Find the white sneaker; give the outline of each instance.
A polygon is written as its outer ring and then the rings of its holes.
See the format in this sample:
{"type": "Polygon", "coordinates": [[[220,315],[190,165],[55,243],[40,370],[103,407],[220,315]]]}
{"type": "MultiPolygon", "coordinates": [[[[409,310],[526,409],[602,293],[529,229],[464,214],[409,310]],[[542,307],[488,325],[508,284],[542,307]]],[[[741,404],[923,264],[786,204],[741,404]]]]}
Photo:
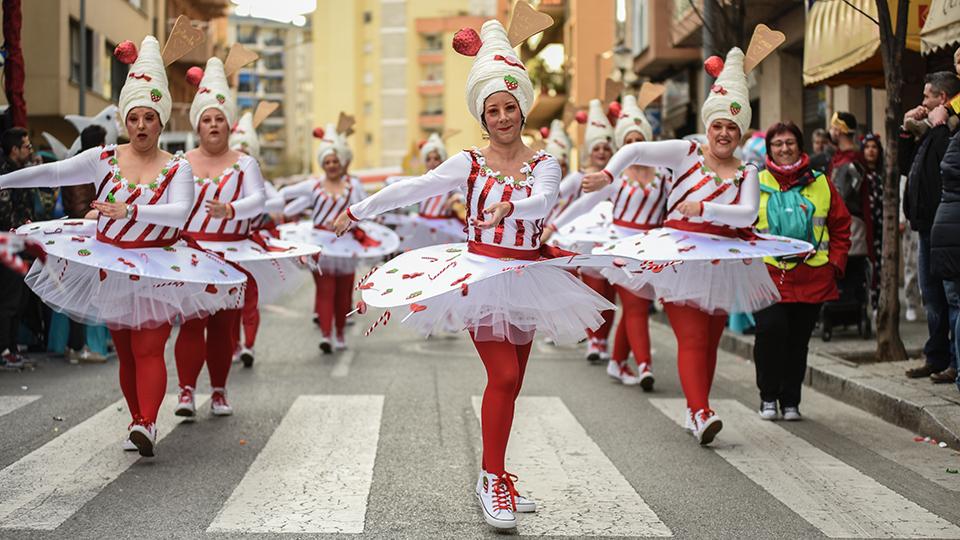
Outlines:
{"type": "MultiPolygon", "coordinates": [[[[537,505],[535,501],[517,493],[515,496],[516,513],[535,513],[537,509],[537,505]]],[[[486,471],[481,471],[480,475],[477,482],[475,493],[477,497],[479,497],[482,489],[482,484],[484,476],[487,475],[486,471]]],[[[516,476],[511,474],[507,473],[513,481],[516,481],[516,476]]]]}
{"type": "Polygon", "coordinates": [[[772,402],[762,401],[761,406],[759,413],[760,418],[764,420],[776,420],[778,416],[777,406],[776,402],[772,402]]]}
{"type": "Polygon", "coordinates": [[[122,451],[137,451],[138,449],[136,445],[130,439],[129,435],[132,428],[134,424],[132,422],[128,429],[128,437],[122,440],[122,451]]]}
{"type": "Polygon", "coordinates": [[[638,363],[639,379],[639,383],[644,392],[651,392],[653,389],[655,380],[648,363],[638,363]]]}
{"type": "Polygon", "coordinates": [[[196,416],[196,410],[194,394],[194,388],[189,386],[181,387],[178,403],[175,409],[175,415],[190,420],[194,420],[196,416]]]}
{"type": "Polygon", "coordinates": [[[242,363],[245,368],[250,368],[253,364],[255,359],[253,349],[245,347],[243,347],[239,353],[239,359],[242,363]]]}
{"type": "Polygon", "coordinates": [[[330,338],[326,336],[322,336],[319,346],[320,350],[325,354],[332,354],[333,350],[330,338]]]}
{"type": "Polygon", "coordinates": [[[633,371],[626,361],[620,362],[612,359],[608,361],[607,370],[607,374],[614,379],[619,380],[622,384],[630,386],[640,384],[640,379],[633,371]]]}
{"type": "Polygon", "coordinates": [[[593,364],[599,364],[604,359],[604,355],[606,355],[606,341],[604,340],[594,339],[592,338],[588,340],[588,345],[586,357],[587,361],[593,364]]]}
{"type": "Polygon", "coordinates": [[[513,489],[511,480],[507,475],[497,476],[487,473],[483,473],[477,495],[486,522],[493,527],[500,529],[512,529],[516,527],[516,518],[514,512],[514,502],[511,493],[513,489]]]}
{"type": "Polygon", "coordinates": [[[130,428],[129,441],[133,443],[141,456],[148,457],[152,457],[155,455],[154,450],[157,432],[154,422],[147,425],[141,424],[135,424],[130,428]]]}
{"type": "Polygon", "coordinates": [[[347,349],[347,345],[344,336],[337,336],[334,340],[333,347],[335,351],[342,351],[347,349]]]}
{"type": "Polygon", "coordinates": [[[693,416],[692,411],[688,408],[685,409],[684,424],[683,428],[688,431],[692,434],[696,428],[695,422],[693,420],[693,416]]]}
{"type": "Polygon", "coordinates": [[[241,349],[237,348],[233,353],[231,362],[234,364],[239,363],[241,359],[240,358],[241,349]]]}
{"type": "Polygon", "coordinates": [[[226,392],[224,388],[214,388],[211,397],[211,411],[214,416],[229,416],[233,414],[233,410],[226,399],[226,392]]]}
{"type": "Polygon", "coordinates": [[[707,445],[711,443],[722,428],[722,421],[716,413],[710,409],[701,409],[692,415],[692,422],[694,426],[693,434],[697,439],[700,445],[707,445]]]}
{"type": "Polygon", "coordinates": [[[800,413],[799,408],[794,406],[795,407],[782,407],[782,410],[781,410],[784,421],[798,421],[803,419],[800,413]]]}
{"type": "Polygon", "coordinates": [[[915,322],[918,318],[916,310],[910,307],[908,307],[905,313],[905,317],[908,322],[915,322]]]}

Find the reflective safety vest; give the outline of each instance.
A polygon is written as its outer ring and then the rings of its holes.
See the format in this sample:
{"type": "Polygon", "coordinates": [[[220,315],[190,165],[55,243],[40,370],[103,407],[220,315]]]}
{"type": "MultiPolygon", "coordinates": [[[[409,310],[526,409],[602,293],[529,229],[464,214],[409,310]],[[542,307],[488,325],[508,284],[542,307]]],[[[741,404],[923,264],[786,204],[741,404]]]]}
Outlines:
{"type": "MultiPolygon", "coordinates": [[[[800,189],[800,194],[812,203],[814,208],[813,221],[813,238],[815,253],[803,261],[789,260],[778,260],[773,257],[764,257],[765,263],[791,270],[800,262],[813,267],[823,266],[829,262],[828,256],[829,250],[829,233],[826,224],[831,202],[831,190],[826,176],[818,172],[814,180],[800,189]]],[[[768,232],[769,227],[767,219],[767,205],[770,195],[761,189],[757,228],[758,232],[764,233],[768,232]]],[[[767,170],[762,170],[759,175],[760,184],[779,191],[780,185],[771,173],[767,170]]]]}

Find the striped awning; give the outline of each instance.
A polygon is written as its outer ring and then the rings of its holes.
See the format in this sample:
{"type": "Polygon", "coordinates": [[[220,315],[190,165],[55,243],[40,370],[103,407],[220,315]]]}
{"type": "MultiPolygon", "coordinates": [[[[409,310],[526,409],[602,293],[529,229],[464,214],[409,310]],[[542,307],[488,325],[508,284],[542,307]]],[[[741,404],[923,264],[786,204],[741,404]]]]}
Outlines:
{"type": "MultiPolygon", "coordinates": [[[[818,0],[810,7],[806,23],[804,45],[803,76],[805,85],[819,84],[883,85],[882,63],[879,50],[880,40],[877,24],[873,21],[878,19],[875,0],[818,0]]],[[[912,0],[909,5],[907,48],[914,51],[920,51],[920,27],[930,7],[931,0],[912,0]]],[[[892,21],[896,18],[897,0],[889,0],[892,21]]]]}
{"type": "Polygon", "coordinates": [[[932,0],[929,13],[921,31],[921,53],[926,55],[948,46],[953,46],[960,43],[960,3],[956,0],[932,0]]]}

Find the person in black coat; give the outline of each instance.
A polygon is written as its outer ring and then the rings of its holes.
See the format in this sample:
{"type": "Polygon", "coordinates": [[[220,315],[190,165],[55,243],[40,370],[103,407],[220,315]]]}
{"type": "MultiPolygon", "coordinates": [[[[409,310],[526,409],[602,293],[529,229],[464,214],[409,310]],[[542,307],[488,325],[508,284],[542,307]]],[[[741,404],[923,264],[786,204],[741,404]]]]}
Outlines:
{"type": "Polygon", "coordinates": [[[943,280],[934,276],[930,268],[931,228],[941,199],[941,183],[940,164],[946,152],[952,133],[945,104],[960,91],[960,80],[955,73],[945,71],[927,74],[921,105],[907,112],[904,118],[904,125],[922,123],[929,127],[919,140],[915,140],[912,134],[905,129],[900,132],[900,173],[908,175],[903,205],[904,212],[913,230],[918,231],[920,240],[918,267],[918,278],[927,318],[929,336],[924,348],[925,362],[923,366],[907,370],[906,375],[911,378],[931,377],[938,382],[946,382],[949,374],[937,375],[956,364],[955,352],[951,338],[951,321],[956,318],[958,310],[956,291],[947,291],[943,280]]]}
{"type": "MultiPolygon", "coordinates": [[[[960,131],[951,139],[941,164],[942,197],[936,213],[930,234],[930,269],[934,276],[944,280],[944,285],[948,299],[952,296],[955,302],[960,288],[960,131]]],[[[956,382],[960,387],[960,378],[958,380],[956,359],[953,365],[939,375],[940,382],[956,382]]],[[[960,340],[955,339],[960,333],[960,317],[954,317],[952,324],[954,339],[954,358],[960,357],[960,340]]]]}

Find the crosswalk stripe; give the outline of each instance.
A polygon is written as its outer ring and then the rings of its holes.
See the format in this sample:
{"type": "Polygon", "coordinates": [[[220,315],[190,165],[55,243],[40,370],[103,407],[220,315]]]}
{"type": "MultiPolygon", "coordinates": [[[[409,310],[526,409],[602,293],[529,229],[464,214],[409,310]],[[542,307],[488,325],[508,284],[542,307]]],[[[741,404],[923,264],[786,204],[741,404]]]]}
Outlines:
{"type": "Polygon", "coordinates": [[[14,396],[0,396],[0,416],[3,416],[40,398],[40,395],[18,395],[14,396]]]}
{"type": "MultiPolygon", "coordinates": [[[[558,397],[520,397],[517,401],[515,418],[508,449],[508,468],[519,475],[518,490],[538,503],[538,513],[521,515],[518,527],[520,535],[670,537],[672,533],[622,475],[558,397]]],[[[473,397],[474,412],[479,419],[481,398],[473,397]]]]}
{"type": "MultiPolygon", "coordinates": [[[[4,469],[0,473],[0,528],[54,530],[139,459],[137,452],[123,452],[120,444],[127,435],[127,426],[130,418],[123,400],[119,400],[4,469]]],[[[174,394],[166,394],[158,420],[158,442],[179,422],[173,413],[178,396],[174,394]]],[[[198,406],[207,400],[209,395],[196,394],[198,406]]]]}
{"type": "MultiPolygon", "coordinates": [[[[713,400],[724,421],[724,426],[718,438],[711,446],[714,452],[797,514],[831,538],[960,538],[959,528],[886,487],[853,467],[819,449],[772,422],[761,420],[755,412],[735,400],[713,400]]],[[[682,425],[685,406],[683,399],[650,399],[651,403],[662,412],[682,425]]]]}
{"type": "Polygon", "coordinates": [[[298,397],[209,527],[207,532],[362,533],[378,444],[384,396],[375,395],[309,395],[298,397]]]}

